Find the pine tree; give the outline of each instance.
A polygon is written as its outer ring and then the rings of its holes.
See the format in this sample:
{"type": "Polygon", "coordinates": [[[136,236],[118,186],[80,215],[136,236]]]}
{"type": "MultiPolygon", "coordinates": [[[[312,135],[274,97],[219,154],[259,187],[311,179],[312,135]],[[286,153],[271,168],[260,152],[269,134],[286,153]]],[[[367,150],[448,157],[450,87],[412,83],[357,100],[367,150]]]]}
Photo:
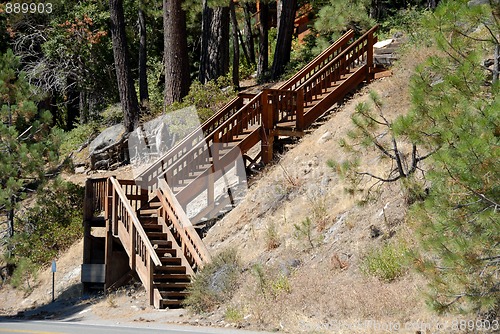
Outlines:
{"type": "Polygon", "coordinates": [[[415,222],[418,231],[421,248],[416,261],[418,267],[430,280],[429,303],[439,312],[449,311],[472,312],[482,315],[500,308],[500,221],[499,217],[500,197],[500,170],[497,165],[500,160],[500,109],[499,84],[493,80],[492,70],[483,65],[485,57],[494,53],[500,28],[490,5],[470,6],[467,1],[450,1],[441,4],[427,24],[429,31],[436,31],[435,41],[443,53],[432,57],[420,67],[412,82],[413,111],[398,124],[415,141],[441,147],[432,157],[432,170],[426,175],[431,185],[429,196],[421,203],[415,204],[410,213],[411,220],[415,222]]]}
{"type": "Polygon", "coordinates": [[[7,236],[12,237],[14,233],[14,220],[17,203],[24,198],[27,191],[36,189],[44,178],[49,165],[57,161],[57,146],[59,142],[55,131],[51,132],[49,126],[51,122],[50,112],[39,111],[36,103],[38,99],[22,72],[18,72],[19,60],[10,49],[4,54],[0,56],[0,188],[0,211],[7,215],[7,236]]]}

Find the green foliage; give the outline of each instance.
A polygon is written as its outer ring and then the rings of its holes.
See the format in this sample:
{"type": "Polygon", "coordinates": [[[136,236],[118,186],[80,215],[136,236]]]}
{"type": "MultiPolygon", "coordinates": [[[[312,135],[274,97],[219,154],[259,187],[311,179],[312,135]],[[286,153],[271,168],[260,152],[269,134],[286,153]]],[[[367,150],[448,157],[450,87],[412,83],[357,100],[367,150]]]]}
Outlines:
{"type": "Polygon", "coordinates": [[[430,46],[432,43],[432,39],[426,26],[425,27],[425,22],[433,13],[429,10],[424,10],[415,6],[408,8],[402,9],[384,19],[381,23],[381,30],[383,34],[388,35],[387,38],[391,38],[396,33],[401,32],[408,37],[408,44],[413,46],[417,45],[430,46]]]}
{"type": "Polygon", "coordinates": [[[39,190],[36,202],[33,207],[29,208],[17,217],[16,224],[18,231],[7,243],[8,261],[18,266],[24,258],[37,265],[44,265],[52,260],[62,251],[66,249],[82,236],[83,232],[81,224],[83,196],[83,187],[57,179],[53,182],[47,183],[43,188],[39,190]]]}
{"type": "Polygon", "coordinates": [[[10,284],[17,289],[24,290],[27,294],[34,288],[33,284],[36,279],[36,275],[38,270],[38,266],[26,258],[20,258],[17,265],[10,280],[10,284]]]}
{"type": "Polygon", "coordinates": [[[267,268],[267,270],[260,264],[258,263],[252,266],[252,272],[257,281],[258,293],[265,299],[271,298],[275,301],[282,293],[290,293],[292,289],[289,277],[283,272],[267,268]]]}
{"type": "Polygon", "coordinates": [[[184,303],[189,309],[197,313],[209,312],[231,298],[238,284],[238,280],[240,276],[241,267],[237,253],[234,249],[227,249],[213,258],[212,262],[203,267],[196,275],[188,290],[189,294],[184,303]]]}
{"type": "Polygon", "coordinates": [[[330,0],[328,4],[322,7],[314,24],[315,29],[320,33],[322,42],[319,44],[329,44],[337,39],[347,30],[352,29],[358,32],[365,31],[374,25],[374,20],[369,17],[369,9],[370,1],[366,0],[342,1],[330,0]]]}
{"type": "Polygon", "coordinates": [[[436,32],[433,36],[443,55],[430,57],[418,70],[412,81],[413,111],[397,125],[397,131],[405,130],[414,141],[442,147],[433,157],[433,169],[427,175],[431,185],[429,196],[421,203],[416,203],[409,213],[419,233],[420,248],[417,257],[417,267],[429,280],[429,304],[438,312],[453,311],[477,314],[497,310],[500,305],[499,283],[500,229],[499,208],[500,202],[499,136],[500,113],[499,84],[493,83],[489,72],[482,65],[483,59],[491,55],[498,42],[496,38],[500,32],[497,20],[494,16],[498,9],[485,5],[468,5],[468,1],[447,1],[442,3],[427,23],[430,31],[436,32]]]}
{"type": "Polygon", "coordinates": [[[361,270],[367,275],[374,276],[384,281],[390,282],[403,275],[406,273],[409,267],[408,258],[408,250],[404,244],[397,244],[386,243],[382,247],[373,249],[366,254],[361,264],[361,270]]]}
{"type": "Polygon", "coordinates": [[[73,129],[63,134],[63,138],[60,149],[60,156],[64,157],[68,156],[71,152],[76,150],[83,144],[88,140],[93,137],[98,133],[99,129],[98,123],[94,122],[90,122],[85,124],[80,124],[73,129]]]}
{"type": "Polygon", "coordinates": [[[240,308],[232,306],[228,306],[224,314],[224,319],[228,322],[234,323],[238,323],[242,322],[244,318],[243,313],[243,312],[240,308]]]}
{"type": "Polygon", "coordinates": [[[49,125],[51,120],[49,112],[39,111],[36,104],[37,100],[33,87],[28,84],[23,72],[18,72],[19,60],[9,49],[5,54],[0,56],[0,178],[0,210],[8,212],[17,208],[16,203],[25,197],[26,190],[36,188],[38,184],[45,176],[45,170],[58,161],[57,149],[60,144],[59,132],[50,130],[49,125]]]}
{"type": "Polygon", "coordinates": [[[231,79],[229,75],[224,77],[220,77],[216,80],[212,80],[202,85],[199,81],[194,81],[191,86],[188,94],[181,103],[174,103],[167,108],[172,111],[191,106],[196,107],[197,112],[201,123],[202,123],[209,118],[236,95],[235,89],[231,86],[231,79]]]}
{"type": "Polygon", "coordinates": [[[316,248],[321,243],[322,239],[321,237],[314,237],[314,227],[311,219],[308,217],[299,224],[294,224],[295,232],[295,237],[300,240],[305,240],[311,249],[316,248]]]}

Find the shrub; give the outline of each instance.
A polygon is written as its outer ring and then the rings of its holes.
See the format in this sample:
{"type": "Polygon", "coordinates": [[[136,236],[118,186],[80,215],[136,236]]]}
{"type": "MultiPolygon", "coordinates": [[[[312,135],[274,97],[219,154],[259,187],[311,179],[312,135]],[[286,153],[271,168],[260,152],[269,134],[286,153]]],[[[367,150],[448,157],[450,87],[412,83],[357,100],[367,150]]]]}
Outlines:
{"type": "Polygon", "coordinates": [[[12,263],[19,267],[25,259],[37,265],[43,265],[54,259],[59,252],[66,249],[82,236],[83,232],[81,224],[83,195],[83,187],[57,179],[53,182],[47,184],[40,191],[34,206],[28,209],[17,217],[16,224],[17,228],[13,238],[8,241],[6,258],[12,263]]]}
{"type": "Polygon", "coordinates": [[[239,323],[243,321],[243,314],[241,309],[237,307],[232,306],[228,306],[226,309],[224,316],[225,320],[232,323],[239,323]]]}
{"type": "Polygon", "coordinates": [[[409,250],[403,245],[394,245],[388,243],[381,247],[382,248],[373,249],[366,255],[362,262],[361,267],[362,270],[365,274],[373,276],[385,281],[390,282],[403,275],[407,272],[408,268],[407,255],[409,250]]]}
{"type": "Polygon", "coordinates": [[[198,272],[188,290],[189,294],[183,304],[196,313],[210,312],[218,306],[231,298],[238,284],[238,279],[240,275],[241,268],[236,250],[232,249],[227,249],[219,254],[208,264],[198,272]]]}
{"type": "Polygon", "coordinates": [[[267,250],[271,250],[279,247],[281,242],[280,242],[277,230],[275,224],[272,223],[267,227],[266,232],[266,246],[267,250]]]}
{"type": "Polygon", "coordinates": [[[34,288],[33,283],[36,278],[36,275],[38,268],[29,258],[20,258],[14,271],[10,281],[12,285],[17,289],[20,289],[28,293],[34,288]]]}

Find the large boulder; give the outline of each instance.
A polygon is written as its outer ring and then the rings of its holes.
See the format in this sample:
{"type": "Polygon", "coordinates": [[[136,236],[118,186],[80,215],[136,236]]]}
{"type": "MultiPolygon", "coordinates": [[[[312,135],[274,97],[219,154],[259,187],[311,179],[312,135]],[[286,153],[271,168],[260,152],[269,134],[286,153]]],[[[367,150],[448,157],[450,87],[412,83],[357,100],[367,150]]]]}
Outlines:
{"type": "Polygon", "coordinates": [[[106,129],[97,136],[89,145],[89,151],[90,155],[92,155],[107,147],[117,144],[121,141],[126,131],[123,124],[117,124],[106,129]]]}

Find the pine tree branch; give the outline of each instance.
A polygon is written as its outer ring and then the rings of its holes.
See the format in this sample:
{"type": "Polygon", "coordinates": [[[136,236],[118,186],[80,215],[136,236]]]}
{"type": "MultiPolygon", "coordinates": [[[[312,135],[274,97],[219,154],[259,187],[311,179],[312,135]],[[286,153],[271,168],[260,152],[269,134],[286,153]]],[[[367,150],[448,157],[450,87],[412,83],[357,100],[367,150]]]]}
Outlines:
{"type": "Polygon", "coordinates": [[[468,186],[464,184],[452,174],[447,165],[448,164],[444,164],[444,168],[445,168],[449,176],[459,184],[466,189],[472,192],[473,194],[487,202],[491,204],[496,208],[500,208],[500,204],[495,202],[494,200],[490,199],[483,194],[480,193],[468,186]]]}
{"type": "Polygon", "coordinates": [[[366,175],[378,180],[382,181],[383,182],[393,182],[403,177],[400,175],[395,176],[397,177],[391,178],[383,178],[375,175],[368,172],[356,172],[357,175],[366,175]]]}

